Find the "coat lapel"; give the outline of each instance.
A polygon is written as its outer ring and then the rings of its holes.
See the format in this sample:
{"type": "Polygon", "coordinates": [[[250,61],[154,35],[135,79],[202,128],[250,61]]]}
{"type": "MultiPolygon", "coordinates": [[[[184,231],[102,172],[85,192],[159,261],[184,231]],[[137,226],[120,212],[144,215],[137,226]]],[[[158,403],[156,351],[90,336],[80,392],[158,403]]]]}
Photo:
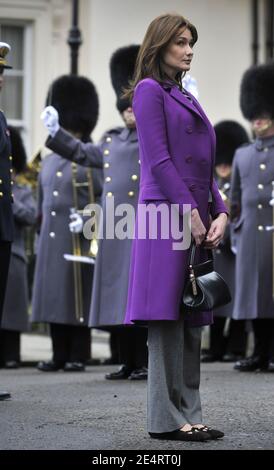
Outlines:
{"type": "Polygon", "coordinates": [[[176,100],[189,109],[193,112],[197,114],[201,117],[203,118],[201,114],[194,104],[186,97],[184,95],[176,86],[172,86],[170,90],[170,96],[171,96],[176,100]]]}

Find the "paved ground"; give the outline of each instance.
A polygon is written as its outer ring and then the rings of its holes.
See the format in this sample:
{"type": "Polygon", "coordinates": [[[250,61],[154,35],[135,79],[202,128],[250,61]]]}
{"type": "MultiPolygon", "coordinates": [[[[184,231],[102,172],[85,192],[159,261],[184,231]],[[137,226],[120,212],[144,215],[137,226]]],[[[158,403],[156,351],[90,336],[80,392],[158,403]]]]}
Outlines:
{"type": "MultiPolygon", "coordinates": [[[[115,366],[90,366],[85,373],[42,373],[33,368],[25,367],[14,371],[0,370],[1,390],[8,389],[12,394],[12,400],[0,403],[0,449],[70,449],[107,450],[142,449],[146,450],[219,449],[274,449],[273,423],[274,419],[274,374],[260,373],[246,374],[234,372],[230,364],[217,364],[203,365],[201,388],[205,422],[225,431],[226,437],[221,441],[198,444],[151,440],[146,433],[146,383],[129,381],[109,382],[104,379],[104,373],[115,370],[115,366]]],[[[97,351],[108,353],[106,337],[96,345],[97,351]]]]}

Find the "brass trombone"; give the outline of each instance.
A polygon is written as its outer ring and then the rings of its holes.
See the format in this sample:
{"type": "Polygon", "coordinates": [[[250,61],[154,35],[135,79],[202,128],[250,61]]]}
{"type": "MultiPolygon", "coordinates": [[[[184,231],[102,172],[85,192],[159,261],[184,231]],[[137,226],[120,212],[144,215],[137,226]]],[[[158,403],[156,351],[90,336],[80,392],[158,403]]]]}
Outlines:
{"type": "MultiPolygon", "coordinates": [[[[84,320],[83,307],[82,274],[81,263],[94,264],[98,249],[96,226],[95,223],[95,229],[92,233],[92,237],[88,254],[83,254],[81,248],[80,233],[72,233],[73,254],[64,254],[64,258],[68,261],[72,261],[73,263],[74,282],[75,292],[75,307],[77,320],[82,324],[84,320]]],[[[72,174],[72,180],[73,200],[74,206],[71,210],[71,213],[77,213],[83,215],[84,210],[79,207],[78,193],[78,189],[82,187],[87,187],[89,196],[90,203],[95,203],[94,189],[92,177],[92,170],[89,168],[86,169],[87,179],[85,182],[81,182],[77,181],[78,164],[71,162],[72,174]]]]}

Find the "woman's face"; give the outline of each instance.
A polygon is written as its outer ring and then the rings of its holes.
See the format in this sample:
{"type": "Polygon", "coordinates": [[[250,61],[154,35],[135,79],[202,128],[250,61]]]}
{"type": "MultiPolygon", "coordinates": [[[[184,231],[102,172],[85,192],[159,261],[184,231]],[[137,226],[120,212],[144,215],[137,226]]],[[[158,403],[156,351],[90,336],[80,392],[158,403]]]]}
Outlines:
{"type": "Polygon", "coordinates": [[[192,34],[190,30],[183,27],[178,33],[174,40],[170,42],[165,51],[162,58],[162,64],[164,69],[169,76],[175,77],[178,72],[186,72],[190,70],[191,63],[193,56],[193,39],[192,34]]]}

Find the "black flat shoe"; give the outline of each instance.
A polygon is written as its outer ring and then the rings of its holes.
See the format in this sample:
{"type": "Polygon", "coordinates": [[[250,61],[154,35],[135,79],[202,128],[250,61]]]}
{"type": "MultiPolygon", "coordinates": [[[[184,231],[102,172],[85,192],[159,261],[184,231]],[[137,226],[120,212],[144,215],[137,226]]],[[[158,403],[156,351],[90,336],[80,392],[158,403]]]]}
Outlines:
{"type": "Polygon", "coordinates": [[[172,432],[162,433],[149,433],[150,437],[156,439],[170,440],[189,441],[193,441],[197,442],[198,441],[203,442],[211,440],[211,438],[207,432],[201,431],[196,428],[191,428],[191,430],[187,431],[177,430],[172,432]]]}
{"type": "Polygon", "coordinates": [[[206,426],[204,426],[200,428],[194,428],[209,435],[212,440],[220,439],[220,438],[224,437],[224,433],[218,430],[210,428],[206,426]]]}
{"type": "Polygon", "coordinates": [[[52,361],[42,361],[38,363],[37,368],[39,370],[45,372],[52,372],[57,371],[63,368],[65,364],[52,361]]]}
{"type": "Polygon", "coordinates": [[[125,365],[123,365],[115,372],[106,374],[105,377],[108,380],[119,380],[128,379],[132,372],[133,372],[132,369],[128,369],[125,365]]]}
{"type": "Polygon", "coordinates": [[[80,362],[66,362],[64,367],[64,371],[67,372],[81,372],[85,371],[85,367],[84,363],[80,362]]]}

